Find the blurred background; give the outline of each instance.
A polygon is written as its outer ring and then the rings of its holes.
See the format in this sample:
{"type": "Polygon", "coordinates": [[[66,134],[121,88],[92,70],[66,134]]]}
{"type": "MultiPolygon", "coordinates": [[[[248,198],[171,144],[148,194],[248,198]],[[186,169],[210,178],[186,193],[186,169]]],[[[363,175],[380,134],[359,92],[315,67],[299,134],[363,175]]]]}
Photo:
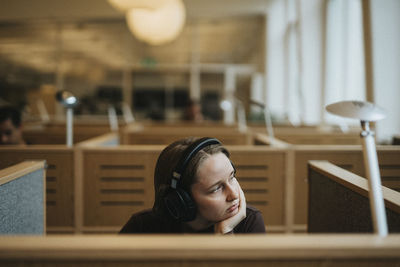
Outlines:
{"type": "MultiPolygon", "coordinates": [[[[163,23],[176,22],[180,18],[183,23],[176,31],[176,36],[164,42],[153,43],[132,31],[127,10],[117,9],[114,2],[125,3],[129,1],[79,0],[1,0],[0,19],[0,101],[14,105],[24,110],[25,120],[40,119],[44,112],[55,118],[64,117],[64,110],[54,99],[58,90],[68,90],[78,97],[79,103],[74,111],[77,116],[106,116],[111,105],[120,116],[125,105],[131,110],[135,120],[176,121],[184,119],[188,103],[199,103],[203,119],[231,123],[236,121],[234,109],[221,109],[220,104],[223,99],[233,103],[238,99],[245,107],[247,119],[254,123],[264,123],[263,110],[250,104],[250,99],[258,100],[269,108],[274,124],[306,125],[325,125],[358,124],[326,114],[324,105],[343,100],[366,100],[384,107],[388,112],[388,117],[377,124],[377,132],[380,142],[390,142],[392,136],[400,133],[400,48],[400,0],[246,0],[221,0],[147,1],[148,5],[165,5],[169,2],[180,2],[180,13],[173,13],[163,23]]],[[[144,32],[150,32],[149,24],[144,23],[144,32]]]]}

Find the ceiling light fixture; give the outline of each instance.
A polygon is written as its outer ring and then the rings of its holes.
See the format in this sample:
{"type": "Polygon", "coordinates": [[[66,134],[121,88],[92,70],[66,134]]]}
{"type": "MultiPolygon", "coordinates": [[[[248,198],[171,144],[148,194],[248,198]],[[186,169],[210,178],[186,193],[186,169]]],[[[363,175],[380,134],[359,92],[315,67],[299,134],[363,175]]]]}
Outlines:
{"type": "Polygon", "coordinates": [[[161,45],[172,41],[177,38],[184,26],[186,15],[185,8],[181,0],[169,0],[168,2],[155,9],[137,8],[133,8],[127,11],[126,16],[128,27],[133,34],[140,40],[148,43],[152,45],[161,45]]]}
{"type": "Polygon", "coordinates": [[[125,13],[128,27],[131,32],[140,40],[153,45],[161,45],[172,41],[177,38],[184,26],[186,17],[186,11],[182,0],[108,0],[109,4],[121,12],[125,13]]]}
{"type": "Polygon", "coordinates": [[[108,0],[108,3],[114,8],[123,13],[125,13],[129,10],[133,8],[145,8],[154,9],[164,4],[170,0],[108,0]]]}

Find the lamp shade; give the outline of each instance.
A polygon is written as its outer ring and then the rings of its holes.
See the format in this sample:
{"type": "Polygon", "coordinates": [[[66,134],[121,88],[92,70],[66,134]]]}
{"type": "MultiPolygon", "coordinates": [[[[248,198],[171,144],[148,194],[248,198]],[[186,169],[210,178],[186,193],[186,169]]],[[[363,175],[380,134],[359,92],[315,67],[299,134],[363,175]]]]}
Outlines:
{"type": "Polygon", "coordinates": [[[71,93],[68,91],[63,90],[56,93],[56,99],[63,105],[68,108],[74,107],[78,102],[77,98],[71,93]]]}
{"type": "Polygon", "coordinates": [[[174,40],[182,30],[185,22],[186,15],[184,6],[181,0],[169,0],[168,2],[155,9],[135,8],[129,10],[126,14],[127,25],[131,32],[140,40],[153,45],[160,45],[174,40]]]}
{"type": "Polygon", "coordinates": [[[369,102],[357,101],[340,101],[326,106],[326,110],[331,113],[342,117],[349,118],[358,119],[362,121],[377,121],[382,119],[386,117],[386,112],[381,108],[369,102]]]}

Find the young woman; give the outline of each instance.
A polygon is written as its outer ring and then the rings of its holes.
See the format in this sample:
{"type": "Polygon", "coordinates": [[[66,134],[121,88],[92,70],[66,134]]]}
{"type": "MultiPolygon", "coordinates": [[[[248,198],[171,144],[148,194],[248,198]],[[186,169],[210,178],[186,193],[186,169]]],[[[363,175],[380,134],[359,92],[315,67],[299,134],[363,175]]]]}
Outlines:
{"type": "Polygon", "coordinates": [[[205,137],[198,139],[188,138],[177,141],[169,145],[161,152],[156,165],[154,178],[155,198],[153,209],[140,212],[133,215],[119,233],[218,233],[222,234],[235,233],[265,233],[265,226],[261,213],[255,208],[247,206],[244,194],[235,176],[235,168],[229,158],[229,153],[217,139],[205,137]]]}

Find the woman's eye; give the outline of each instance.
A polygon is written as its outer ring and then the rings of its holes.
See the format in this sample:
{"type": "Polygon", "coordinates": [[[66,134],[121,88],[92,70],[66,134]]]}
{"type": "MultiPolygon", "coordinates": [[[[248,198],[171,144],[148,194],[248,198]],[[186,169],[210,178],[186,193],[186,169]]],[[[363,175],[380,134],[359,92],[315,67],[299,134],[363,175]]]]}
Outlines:
{"type": "Polygon", "coordinates": [[[215,193],[221,190],[222,186],[223,185],[220,185],[218,186],[212,190],[211,189],[211,193],[215,193]]]}

